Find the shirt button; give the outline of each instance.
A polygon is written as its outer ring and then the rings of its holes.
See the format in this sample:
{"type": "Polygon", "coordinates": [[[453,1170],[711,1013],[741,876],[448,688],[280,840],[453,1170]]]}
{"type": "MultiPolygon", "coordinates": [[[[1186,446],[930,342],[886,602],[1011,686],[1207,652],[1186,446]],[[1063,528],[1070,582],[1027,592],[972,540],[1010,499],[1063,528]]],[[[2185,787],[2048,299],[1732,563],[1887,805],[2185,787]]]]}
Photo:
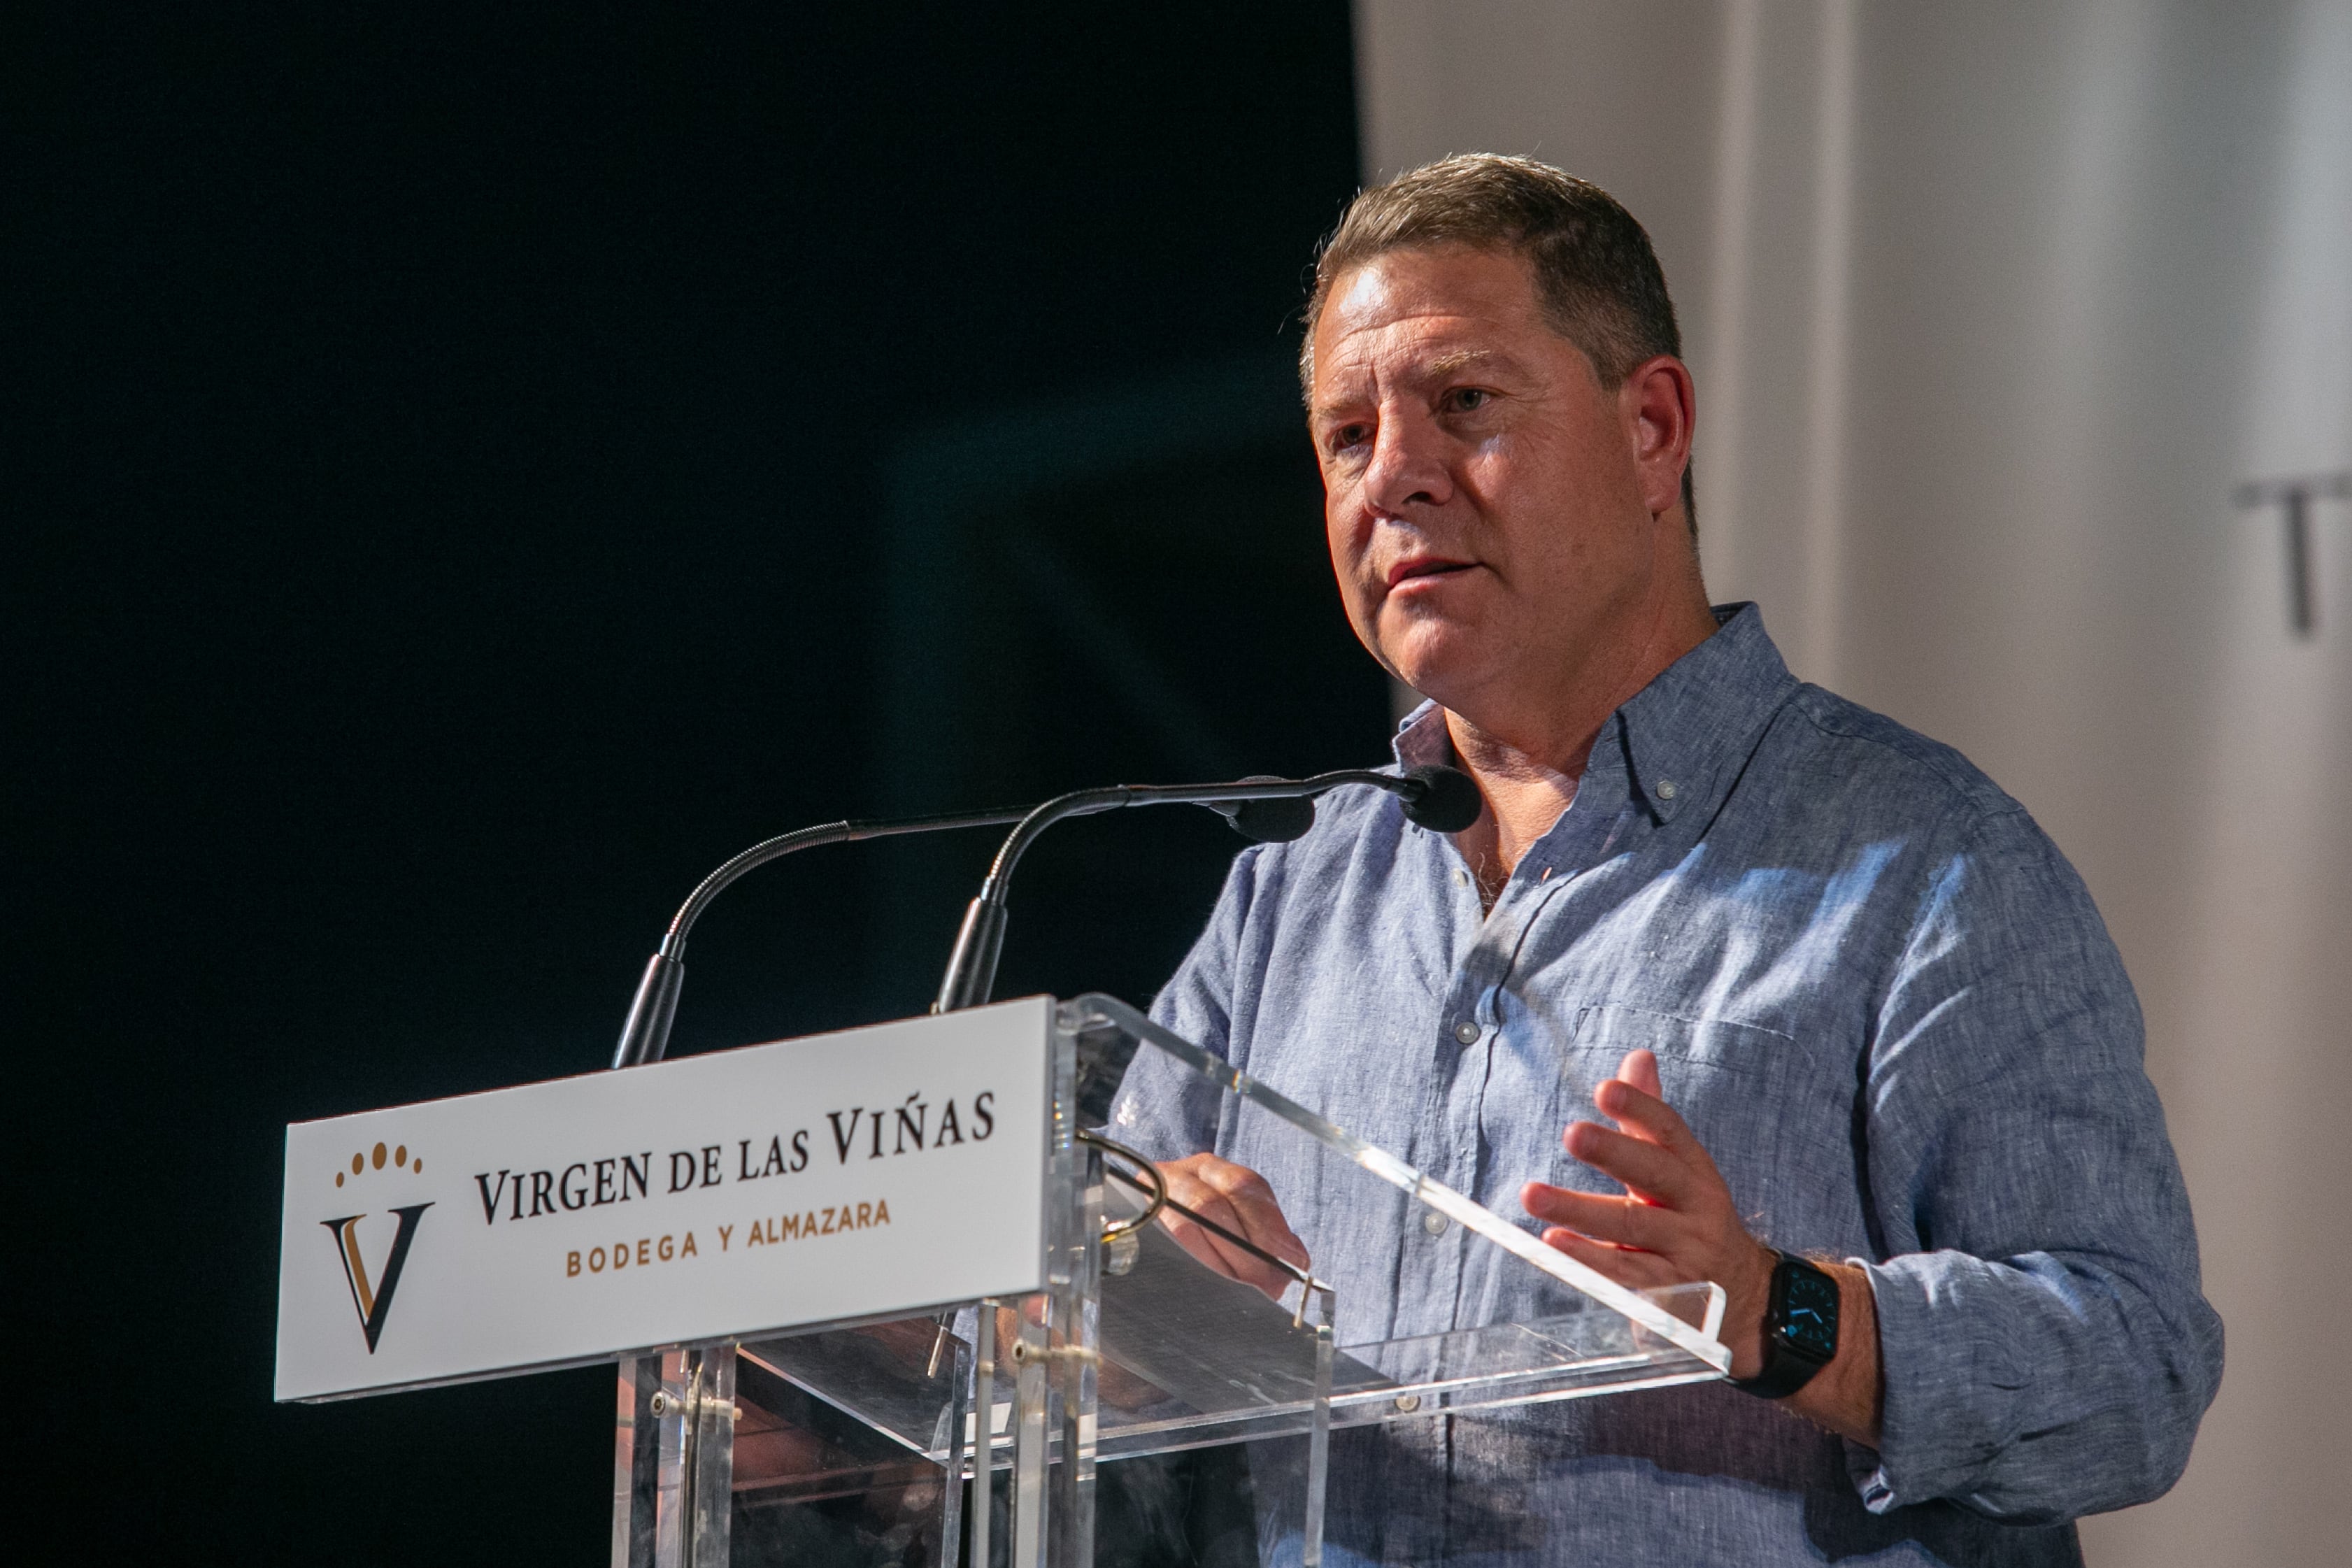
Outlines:
{"type": "Polygon", "coordinates": [[[1433,1237],[1441,1234],[1446,1229],[1447,1220],[1444,1215],[1434,1210],[1426,1210],[1422,1216],[1422,1226],[1427,1234],[1433,1237]]]}
{"type": "Polygon", "coordinates": [[[1463,1045],[1472,1045],[1477,1042],[1481,1034],[1481,1028],[1474,1022],[1465,1020],[1458,1024],[1454,1030],[1454,1037],[1463,1045]]]}
{"type": "Polygon", "coordinates": [[[1469,877],[1465,868],[1456,867],[1453,872],[1453,879],[1457,886],[1465,887],[1469,884],[1469,877]]]}
{"type": "Polygon", "coordinates": [[[1655,793],[1660,799],[1671,801],[1678,795],[1678,785],[1672,779],[1659,779],[1655,788],[1655,793]]]}

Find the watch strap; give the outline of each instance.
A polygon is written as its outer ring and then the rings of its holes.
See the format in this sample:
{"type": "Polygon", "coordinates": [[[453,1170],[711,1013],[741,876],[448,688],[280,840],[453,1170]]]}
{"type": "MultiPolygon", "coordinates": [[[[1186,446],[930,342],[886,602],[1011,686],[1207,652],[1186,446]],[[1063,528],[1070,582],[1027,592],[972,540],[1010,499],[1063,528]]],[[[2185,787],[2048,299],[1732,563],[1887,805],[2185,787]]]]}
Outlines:
{"type": "Polygon", "coordinates": [[[1744,1380],[1732,1380],[1732,1386],[1745,1393],[1769,1399],[1784,1398],[1801,1390],[1824,1365],[1803,1357],[1767,1337],[1765,1364],[1757,1376],[1744,1380]]]}

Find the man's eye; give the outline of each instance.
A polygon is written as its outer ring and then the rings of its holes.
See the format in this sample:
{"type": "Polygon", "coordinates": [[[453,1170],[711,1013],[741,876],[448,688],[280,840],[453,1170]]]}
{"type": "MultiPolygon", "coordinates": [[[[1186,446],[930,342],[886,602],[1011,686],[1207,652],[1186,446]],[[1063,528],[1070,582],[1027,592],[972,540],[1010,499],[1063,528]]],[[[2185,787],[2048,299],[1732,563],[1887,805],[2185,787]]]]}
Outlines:
{"type": "Polygon", "coordinates": [[[1449,394],[1447,401],[1452,409],[1462,412],[1475,411],[1491,400],[1492,394],[1484,389],[1475,388],[1459,388],[1449,394]]]}
{"type": "Polygon", "coordinates": [[[1342,451],[1360,446],[1370,440],[1371,433],[1369,425],[1355,424],[1338,427],[1332,431],[1329,438],[1331,449],[1336,452],[1342,451]]]}

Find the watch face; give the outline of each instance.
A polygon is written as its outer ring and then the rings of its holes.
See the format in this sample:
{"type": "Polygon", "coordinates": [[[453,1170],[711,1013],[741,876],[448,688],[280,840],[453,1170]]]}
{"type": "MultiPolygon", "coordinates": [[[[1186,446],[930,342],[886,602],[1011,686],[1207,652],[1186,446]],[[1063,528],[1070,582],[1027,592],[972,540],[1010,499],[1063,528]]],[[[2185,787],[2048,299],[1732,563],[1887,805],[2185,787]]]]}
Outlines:
{"type": "Polygon", "coordinates": [[[1780,1319],[1780,1336],[1800,1351],[1824,1362],[1833,1357],[1836,1350],[1839,1290],[1834,1279],[1811,1268],[1790,1268],[1784,1276],[1780,1319]]]}

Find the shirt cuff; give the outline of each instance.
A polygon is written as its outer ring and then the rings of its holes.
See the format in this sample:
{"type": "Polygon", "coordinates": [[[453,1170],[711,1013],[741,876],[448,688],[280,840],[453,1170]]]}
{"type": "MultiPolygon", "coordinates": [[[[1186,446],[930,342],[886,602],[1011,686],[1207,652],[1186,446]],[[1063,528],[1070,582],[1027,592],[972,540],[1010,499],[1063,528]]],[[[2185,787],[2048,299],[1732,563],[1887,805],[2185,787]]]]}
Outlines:
{"type": "Polygon", "coordinates": [[[2018,1395],[2026,1387],[2017,1367],[1990,1265],[1964,1253],[1908,1254],[1883,1263],[1850,1258],[1871,1282],[1880,1342],[1883,1396],[1881,1442],[1878,1450],[1848,1441],[1847,1467],[1866,1510],[1880,1514],[1903,1506],[1975,1493],[2014,1436],[2018,1395]]]}

